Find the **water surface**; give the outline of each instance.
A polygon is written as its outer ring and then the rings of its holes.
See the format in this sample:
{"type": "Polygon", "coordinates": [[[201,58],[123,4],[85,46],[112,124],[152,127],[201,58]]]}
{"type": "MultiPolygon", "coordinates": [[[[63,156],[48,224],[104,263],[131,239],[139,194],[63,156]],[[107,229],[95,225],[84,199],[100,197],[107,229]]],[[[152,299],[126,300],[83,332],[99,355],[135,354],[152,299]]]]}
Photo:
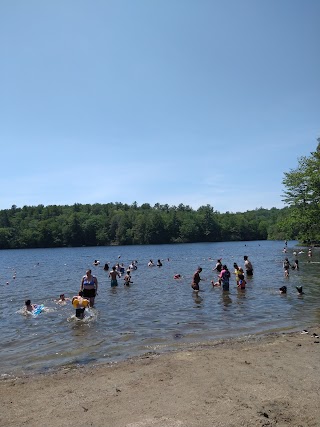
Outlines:
{"type": "Polygon", "coordinates": [[[312,262],[308,262],[307,252],[297,255],[300,265],[300,271],[291,271],[288,279],[283,275],[282,261],[286,255],[292,262],[295,258],[291,252],[301,250],[294,242],[288,242],[288,253],[283,253],[283,242],[260,241],[256,242],[240,242],[137,246],[12,250],[1,250],[0,255],[0,315],[2,343],[0,361],[0,375],[32,373],[68,365],[116,361],[150,352],[162,352],[211,340],[276,330],[304,328],[309,324],[319,323],[320,315],[320,251],[314,248],[312,262]],[[85,322],[73,321],[74,310],[70,303],[65,306],[58,306],[55,301],[62,292],[69,298],[78,293],[81,278],[89,266],[99,280],[99,290],[92,318],[85,322]],[[229,293],[223,293],[220,288],[213,288],[209,282],[217,276],[211,271],[218,257],[232,270],[234,261],[243,266],[243,255],[248,255],[254,266],[254,277],[248,280],[247,288],[244,292],[238,291],[232,277],[229,293]],[[138,261],[138,269],[132,273],[133,284],[127,289],[120,278],[118,288],[111,289],[108,274],[103,269],[104,262],[108,262],[112,265],[119,261],[127,267],[133,259],[138,261]],[[21,315],[21,308],[29,297],[33,303],[46,305],[47,311],[36,317],[21,315]],[[201,287],[203,291],[196,295],[190,287],[192,275],[199,264],[203,269],[201,287]],[[147,267],[148,259],[162,260],[163,267],[147,267]],[[288,288],[288,295],[279,295],[278,288],[285,284],[288,288]],[[306,294],[298,298],[295,288],[301,284],[306,294]],[[175,273],[180,273],[184,278],[179,281],[172,279],[175,273]],[[102,263],[97,268],[92,265],[96,258],[102,263]]]}

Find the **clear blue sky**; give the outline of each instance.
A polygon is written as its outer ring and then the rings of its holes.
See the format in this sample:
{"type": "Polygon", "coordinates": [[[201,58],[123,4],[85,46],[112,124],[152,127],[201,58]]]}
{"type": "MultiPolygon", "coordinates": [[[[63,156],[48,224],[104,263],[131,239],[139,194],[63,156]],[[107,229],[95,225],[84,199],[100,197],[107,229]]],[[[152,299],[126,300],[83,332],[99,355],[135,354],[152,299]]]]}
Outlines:
{"type": "Polygon", "coordinates": [[[219,212],[241,212],[257,208],[282,207],[283,173],[297,166],[297,158],[315,150],[320,132],[320,0],[314,0],[33,0],[0,0],[0,138],[1,144],[0,209],[36,205],[122,202],[178,205],[182,203],[196,208],[210,203],[219,212]]]}

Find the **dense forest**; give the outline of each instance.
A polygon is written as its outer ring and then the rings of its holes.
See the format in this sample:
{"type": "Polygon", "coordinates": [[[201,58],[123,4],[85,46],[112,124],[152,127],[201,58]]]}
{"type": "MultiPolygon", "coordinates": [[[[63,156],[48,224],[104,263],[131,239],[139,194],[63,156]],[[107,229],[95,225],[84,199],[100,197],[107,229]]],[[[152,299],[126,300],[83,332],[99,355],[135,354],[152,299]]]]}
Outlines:
{"type": "Polygon", "coordinates": [[[18,207],[13,205],[10,209],[0,210],[0,249],[57,247],[70,246],[91,246],[180,243],[278,239],[298,239],[301,243],[316,244],[320,243],[320,138],[316,150],[308,157],[298,158],[298,167],[284,174],[283,184],[285,188],[283,199],[288,206],[282,209],[273,208],[268,210],[262,208],[242,213],[219,213],[210,205],[202,206],[196,210],[187,205],[172,206],[156,204],[151,207],[147,202],[138,207],[136,202],[130,205],[119,203],[97,204],[75,204],[71,206],[44,205],[18,207]]]}
{"type": "Polygon", "coordinates": [[[131,205],[118,203],[88,205],[76,204],[72,206],[25,206],[21,208],[14,206],[9,209],[0,211],[0,248],[34,248],[72,246],[120,245],[177,243],[188,242],[206,242],[275,239],[282,239],[295,237],[282,230],[282,223],[287,215],[288,208],[267,210],[262,208],[242,213],[218,213],[209,205],[203,206],[196,210],[182,204],[177,207],[157,204],[152,207],[146,203],[140,206],[135,203],[131,205]]]}

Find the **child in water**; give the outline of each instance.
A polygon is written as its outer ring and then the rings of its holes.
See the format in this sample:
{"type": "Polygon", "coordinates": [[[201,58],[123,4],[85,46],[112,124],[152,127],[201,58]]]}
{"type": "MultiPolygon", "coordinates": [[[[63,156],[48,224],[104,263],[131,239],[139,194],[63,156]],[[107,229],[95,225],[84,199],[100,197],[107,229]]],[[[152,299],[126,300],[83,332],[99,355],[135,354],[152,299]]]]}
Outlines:
{"type": "Polygon", "coordinates": [[[30,299],[29,299],[25,301],[25,310],[29,312],[33,312],[33,311],[36,307],[36,305],[32,304],[30,299]]]}
{"type": "Polygon", "coordinates": [[[243,290],[245,289],[247,281],[246,283],[243,270],[240,266],[238,270],[238,275],[237,288],[243,290]]]}
{"type": "Polygon", "coordinates": [[[84,317],[85,308],[89,306],[89,300],[85,298],[83,298],[83,292],[81,291],[80,290],[78,295],[73,297],[72,300],[72,305],[75,307],[76,311],[75,316],[80,319],[83,319],[84,317]]]}
{"type": "Polygon", "coordinates": [[[130,286],[131,283],[133,283],[131,280],[130,270],[127,270],[126,274],[124,278],[124,286],[130,286]]]}

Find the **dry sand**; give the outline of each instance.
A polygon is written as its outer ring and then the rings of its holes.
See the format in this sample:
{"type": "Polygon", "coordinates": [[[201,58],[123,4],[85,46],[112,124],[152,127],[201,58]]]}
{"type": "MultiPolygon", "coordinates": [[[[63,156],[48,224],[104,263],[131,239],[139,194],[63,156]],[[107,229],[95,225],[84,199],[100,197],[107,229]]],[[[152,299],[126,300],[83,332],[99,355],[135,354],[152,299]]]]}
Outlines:
{"type": "Polygon", "coordinates": [[[118,427],[210,427],[268,426],[313,427],[320,426],[320,341],[311,334],[320,332],[320,328],[309,328],[309,333],[304,335],[300,332],[275,334],[247,339],[229,340],[222,343],[213,343],[188,350],[159,355],[148,355],[116,364],[72,369],[62,369],[55,373],[0,381],[1,409],[0,426],[82,427],[95,426],[118,427]]]}

